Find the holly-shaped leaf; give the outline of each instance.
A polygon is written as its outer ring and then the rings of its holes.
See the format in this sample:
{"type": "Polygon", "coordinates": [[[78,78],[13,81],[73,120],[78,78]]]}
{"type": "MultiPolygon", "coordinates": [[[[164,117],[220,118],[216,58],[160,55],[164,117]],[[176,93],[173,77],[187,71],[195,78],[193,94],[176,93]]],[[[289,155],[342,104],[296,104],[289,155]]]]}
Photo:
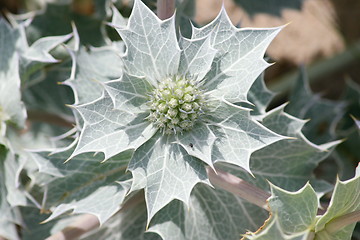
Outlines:
{"type": "MultiPolygon", "coordinates": [[[[98,48],[92,47],[88,49],[84,47],[80,46],[80,37],[76,27],[74,30],[74,38],[75,40],[73,49],[68,49],[72,62],[71,75],[64,83],[73,89],[75,97],[75,104],[81,104],[90,102],[100,97],[103,91],[103,83],[107,81],[117,79],[121,77],[123,65],[118,53],[114,51],[120,49],[115,43],[111,46],[98,48]]],[[[118,14],[114,14],[115,19],[118,14]]],[[[123,52],[123,48],[121,48],[121,54],[123,52]]]]}
{"type": "Polygon", "coordinates": [[[154,217],[150,226],[149,231],[159,234],[164,239],[174,239],[178,240],[193,239],[209,239],[213,240],[228,239],[238,239],[246,230],[259,228],[268,215],[265,210],[253,205],[226,191],[219,189],[214,189],[205,185],[199,185],[194,188],[191,196],[189,205],[191,209],[179,201],[173,201],[165,207],[154,217]]]}
{"type": "Polygon", "coordinates": [[[119,208],[130,186],[130,184],[125,181],[130,177],[125,174],[126,167],[131,157],[132,152],[124,152],[110,159],[105,163],[100,162],[101,156],[94,156],[91,154],[83,154],[73,158],[71,162],[64,163],[74,149],[71,149],[67,151],[54,154],[49,156],[45,152],[31,155],[32,159],[37,163],[40,173],[44,173],[54,176],[44,184],[44,204],[41,208],[51,209],[52,213],[47,220],[47,222],[70,210],[75,214],[84,213],[89,213],[97,216],[101,224],[113,215],[119,208]]]}
{"type": "MultiPolygon", "coordinates": [[[[69,39],[71,35],[64,36],[50,37],[40,39],[30,46],[29,47],[26,41],[24,32],[24,23],[19,24],[14,28],[10,27],[9,24],[2,19],[0,19],[0,28],[1,34],[0,49],[1,53],[0,78],[1,85],[0,86],[0,142],[10,145],[9,139],[5,139],[7,124],[11,123],[20,129],[24,127],[25,120],[27,115],[24,105],[21,99],[20,89],[23,89],[37,82],[33,79],[34,75],[38,78],[38,73],[43,73],[44,66],[50,63],[58,62],[48,52],[61,43],[69,39]],[[21,86],[22,82],[25,85],[21,86]]],[[[12,143],[16,145],[18,143],[14,142],[12,143]]]]}
{"type": "Polygon", "coordinates": [[[288,192],[271,184],[272,195],[268,200],[271,212],[271,218],[265,222],[265,226],[255,233],[248,233],[243,239],[269,239],[268,236],[273,236],[277,239],[309,239],[331,240],[350,239],[356,222],[360,217],[359,212],[360,204],[358,191],[360,182],[360,172],[357,167],[355,177],[349,180],[342,182],[338,180],[336,184],[330,204],[324,215],[317,216],[317,212],[319,203],[315,192],[308,183],[303,188],[296,192],[288,192]]]}
{"type": "MultiPolygon", "coordinates": [[[[85,240],[90,240],[94,239],[103,240],[115,240],[119,239],[124,240],[131,240],[135,239],[144,240],[161,240],[162,238],[157,234],[150,232],[145,232],[147,219],[147,212],[145,202],[141,200],[141,202],[128,208],[126,206],[122,209],[97,230],[92,232],[82,239],[85,240]]],[[[143,198],[143,194],[133,196],[136,198],[143,198]]],[[[133,200],[129,200],[130,202],[133,200]]]]}
{"type": "Polygon", "coordinates": [[[171,201],[175,199],[181,200],[188,204],[191,191],[196,183],[202,182],[206,183],[207,178],[204,164],[199,160],[185,153],[185,150],[177,144],[171,144],[171,138],[161,138],[157,137],[151,139],[141,146],[135,153],[129,165],[129,169],[133,174],[134,177],[132,190],[140,188],[145,188],[145,197],[147,204],[148,214],[149,220],[162,208],[171,201]]]}
{"type": "Polygon", "coordinates": [[[274,219],[269,223],[268,224],[264,230],[257,234],[252,236],[246,236],[247,238],[245,239],[258,240],[271,240],[275,239],[288,240],[305,240],[311,237],[311,233],[307,231],[296,234],[288,235],[283,232],[280,225],[279,220],[275,216],[274,219]]]}
{"type": "MultiPolygon", "coordinates": [[[[317,235],[320,240],[325,239],[332,239],[336,240],[345,239],[350,239],[352,233],[354,229],[356,221],[349,224],[344,216],[345,216],[355,212],[359,212],[360,208],[360,197],[359,193],[360,185],[360,167],[357,167],[355,175],[353,178],[346,181],[341,181],[337,179],[332,198],[331,199],[330,204],[325,214],[320,217],[316,224],[315,229],[317,235]]],[[[357,215],[357,220],[360,220],[359,213],[357,215]]]]}
{"type": "Polygon", "coordinates": [[[265,223],[265,228],[255,233],[248,233],[243,239],[265,240],[268,239],[297,240],[306,239],[311,235],[311,230],[315,223],[318,204],[318,199],[314,190],[308,183],[304,187],[296,192],[288,192],[271,184],[271,190],[272,194],[268,201],[271,212],[271,217],[265,223]]]}
{"type": "Polygon", "coordinates": [[[251,157],[250,168],[255,177],[255,179],[241,169],[234,166],[222,166],[223,169],[232,173],[239,177],[256,185],[261,188],[267,189],[267,180],[275,184],[280,186],[285,189],[292,191],[296,190],[303,186],[307,181],[311,180],[317,192],[326,192],[332,189],[330,185],[323,181],[314,179],[313,174],[314,170],[320,162],[330,155],[331,151],[340,141],[331,142],[321,145],[316,145],[312,143],[303,135],[301,130],[306,122],[306,121],[296,118],[284,112],[285,105],[282,105],[261,116],[261,121],[264,126],[279,134],[288,136],[294,138],[277,142],[255,152],[251,157]]]}
{"type": "Polygon", "coordinates": [[[8,199],[11,189],[7,186],[15,185],[16,180],[14,174],[10,170],[15,168],[16,170],[17,166],[14,154],[9,151],[4,145],[0,145],[0,209],[1,213],[0,224],[0,236],[10,239],[20,239],[16,228],[16,224],[21,225],[21,217],[19,211],[17,207],[11,205],[8,199]]]}
{"type": "Polygon", "coordinates": [[[270,64],[266,62],[263,58],[266,49],[273,39],[280,31],[283,27],[260,29],[247,28],[241,29],[236,28],[231,22],[224,8],[222,8],[218,16],[209,24],[201,28],[193,28],[193,38],[209,37],[211,46],[217,50],[211,69],[206,76],[206,80],[204,84],[209,91],[212,90],[214,95],[223,97],[232,102],[247,102],[247,94],[255,80],[270,64]]]}
{"type": "Polygon", "coordinates": [[[299,76],[293,89],[290,96],[290,102],[286,109],[287,112],[292,115],[301,119],[311,119],[304,127],[303,131],[305,136],[314,143],[321,144],[326,142],[335,140],[336,138],[335,128],[344,114],[345,102],[335,101],[322,98],[320,94],[313,94],[308,84],[308,79],[305,70],[301,69],[299,76]]]}
{"type": "Polygon", "coordinates": [[[264,74],[261,74],[253,84],[250,89],[248,95],[248,99],[250,103],[252,103],[253,104],[247,107],[252,109],[254,110],[250,112],[252,116],[262,115],[266,113],[266,109],[272,99],[276,94],[270,91],[266,86],[264,80],[264,74]]]}
{"type": "Polygon", "coordinates": [[[6,128],[6,122],[10,122],[15,124],[19,127],[23,129],[26,117],[26,111],[21,99],[20,88],[19,65],[19,57],[16,53],[16,44],[19,40],[20,36],[19,31],[9,26],[9,25],[6,21],[0,18],[0,84],[0,133],[1,131],[0,140],[0,144],[5,142],[1,139],[5,136],[6,128]]]}
{"type": "Polygon", "coordinates": [[[281,189],[271,184],[271,190],[272,196],[268,200],[269,205],[272,213],[273,214],[278,217],[278,222],[283,232],[290,235],[296,233],[302,232],[307,230],[315,224],[315,219],[317,211],[319,204],[317,196],[313,188],[308,184],[301,189],[296,192],[288,192],[281,189]]]}

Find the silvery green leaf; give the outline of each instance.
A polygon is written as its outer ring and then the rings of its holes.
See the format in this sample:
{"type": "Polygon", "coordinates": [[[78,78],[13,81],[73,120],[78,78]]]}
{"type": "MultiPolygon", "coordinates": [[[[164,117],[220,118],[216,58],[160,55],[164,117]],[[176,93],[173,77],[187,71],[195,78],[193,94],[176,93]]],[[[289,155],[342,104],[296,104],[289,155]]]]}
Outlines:
{"type": "Polygon", "coordinates": [[[128,75],[125,72],[120,80],[111,81],[106,83],[105,87],[111,98],[113,101],[115,109],[126,109],[134,112],[141,111],[141,108],[146,108],[142,110],[147,110],[146,103],[148,100],[147,94],[152,90],[152,87],[146,79],[140,77],[136,77],[128,75]],[[137,107],[140,110],[136,110],[137,107]]]}
{"type": "Polygon", "coordinates": [[[63,43],[69,39],[73,35],[71,34],[67,34],[69,35],[59,36],[55,36],[40,38],[22,53],[22,57],[32,61],[42,62],[49,63],[55,63],[59,61],[60,60],[55,59],[52,55],[50,55],[49,51],[53,49],[60,44],[63,43]]]}
{"type": "Polygon", "coordinates": [[[316,191],[323,192],[331,189],[330,185],[320,181],[313,179],[313,172],[317,165],[329,155],[331,151],[340,141],[331,142],[327,144],[320,145],[316,145],[308,141],[303,135],[301,130],[306,121],[298,119],[284,112],[284,105],[267,113],[261,121],[264,126],[279,134],[288,136],[294,138],[279,141],[263,148],[253,153],[250,159],[250,168],[255,177],[254,178],[239,168],[234,166],[226,166],[225,169],[245,180],[254,184],[261,188],[268,189],[266,181],[270,181],[274,184],[290,191],[294,191],[302,187],[307,181],[312,180],[316,191]]]}
{"type": "Polygon", "coordinates": [[[22,84],[22,89],[26,90],[29,87],[37,84],[40,82],[45,80],[46,76],[46,71],[49,69],[45,67],[58,62],[67,57],[67,54],[64,48],[58,46],[71,38],[73,34],[70,34],[59,36],[44,37],[39,39],[30,46],[27,42],[27,38],[25,33],[25,29],[28,25],[26,21],[16,26],[16,30],[17,30],[20,37],[16,44],[17,50],[19,53],[19,72],[22,84]],[[54,58],[51,54],[57,55],[58,59],[54,58]],[[49,53],[52,51],[52,54],[49,53]],[[58,49],[57,51],[54,49],[58,49]]]}
{"type": "Polygon", "coordinates": [[[207,73],[209,71],[215,55],[217,51],[210,46],[210,38],[192,39],[187,39],[182,37],[179,42],[180,48],[182,49],[181,53],[178,73],[182,76],[187,76],[195,79],[199,81],[202,80],[207,73]]]}
{"type": "Polygon", "coordinates": [[[335,240],[346,239],[350,239],[355,226],[355,223],[349,225],[329,235],[330,228],[328,230],[326,224],[346,214],[354,212],[360,210],[360,196],[359,192],[360,186],[360,167],[358,166],[355,173],[354,177],[348,180],[344,181],[337,180],[329,206],[325,214],[320,217],[317,222],[315,228],[317,235],[318,239],[323,240],[328,239],[335,240]]]}
{"type": "MultiPolygon", "coordinates": [[[[74,101],[74,95],[70,87],[64,85],[59,83],[63,81],[69,77],[71,72],[71,61],[65,61],[60,63],[55,67],[49,68],[46,71],[46,76],[44,80],[32,86],[27,88],[22,94],[22,98],[27,107],[28,111],[37,111],[37,112],[42,111],[60,116],[69,122],[73,122],[73,115],[71,109],[65,105],[72,104],[74,101]]],[[[63,122],[62,125],[66,125],[63,122]]]]}
{"type": "Polygon", "coordinates": [[[132,152],[125,152],[108,159],[106,163],[101,163],[101,156],[95,156],[89,153],[74,157],[71,161],[64,163],[74,149],[67,150],[69,151],[54,154],[49,156],[45,153],[31,155],[33,159],[37,164],[40,172],[49,174],[55,177],[44,185],[44,204],[43,208],[51,209],[52,213],[46,221],[49,221],[64,213],[72,210],[73,214],[84,213],[89,213],[98,217],[101,224],[109,218],[117,211],[118,211],[130,185],[125,182],[119,182],[127,179],[129,177],[125,173],[126,167],[131,157],[132,152]]]}
{"type": "Polygon", "coordinates": [[[216,190],[210,187],[203,185],[198,185],[194,189],[190,199],[190,203],[187,207],[181,202],[177,200],[171,202],[156,214],[150,224],[149,230],[144,233],[147,224],[146,211],[146,205],[143,203],[136,205],[129,209],[123,209],[108,221],[98,230],[94,233],[89,235],[86,239],[161,239],[159,235],[164,239],[180,240],[189,239],[207,239],[211,240],[230,239],[238,239],[247,230],[254,230],[258,228],[268,216],[267,212],[246,202],[223,190],[216,190]]]}
{"type": "Polygon", "coordinates": [[[115,215],[106,222],[99,228],[83,237],[82,240],[91,240],[95,239],[102,240],[135,240],[133,239],[142,240],[158,240],[162,239],[159,235],[149,232],[145,232],[147,220],[146,216],[146,206],[144,202],[141,203],[134,206],[130,209],[121,210],[115,215]]]}
{"type": "Polygon", "coordinates": [[[246,239],[262,240],[271,239],[277,239],[306,240],[311,233],[315,224],[317,211],[319,202],[315,192],[312,187],[308,184],[296,192],[289,192],[282,189],[271,184],[271,196],[268,200],[271,213],[270,218],[266,221],[264,226],[255,233],[249,233],[243,238],[246,239]]]}
{"type": "Polygon", "coordinates": [[[26,116],[26,111],[24,106],[21,100],[20,88],[19,65],[18,61],[19,57],[16,51],[16,43],[20,37],[18,31],[10,27],[6,21],[0,18],[0,81],[0,109],[1,137],[3,137],[5,133],[5,126],[4,122],[11,122],[15,124],[21,128],[24,127],[25,120],[26,116]]]}
{"type": "Polygon", "coordinates": [[[272,214],[278,217],[278,221],[281,228],[284,233],[289,234],[293,234],[309,230],[315,225],[315,219],[319,203],[317,196],[313,188],[307,183],[305,186],[296,192],[289,192],[282,189],[271,184],[271,192],[272,194],[268,201],[272,214]]]}
{"type": "Polygon", "coordinates": [[[231,102],[247,102],[247,94],[253,83],[260,74],[263,71],[270,65],[263,58],[266,49],[275,36],[276,36],[283,27],[262,29],[248,28],[239,29],[233,26],[224,8],[223,7],[218,16],[209,24],[199,29],[193,27],[193,38],[200,38],[205,36],[209,36],[211,40],[211,46],[217,50],[211,69],[206,76],[205,87],[213,92],[212,95],[222,97],[231,102]]]}
{"type": "MultiPolygon", "coordinates": [[[[309,239],[330,240],[341,240],[350,239],[356,223],[350,223],[338,229],[331,229],[338,226],[330,225],[341,217],[345,215],[359,210],[360,204],[358,191],[360,182],[359,180],[360,173],[359,168],[356,171],[355,177],[346,181],[342,182],[338,180],[336,184],[330,204],[325,214],[321,216],[316,216],[318,205],[318,200],[314,191],[310,185],[306,184],[303,188],[296,192],[289,192],[277,187],[271,186],[272,192],[272,196],[268,199],[271,212],[270,220],[266,221],[264,227],[255,233],[250,233],[245,237],[248,239],[269,239],[268,236],[277,236],[275,239],[302,239],[308,239],[307,236],[312,237],[309,239]],[[274,229],[273,222],[276,221],[276,228],[274,229]],[[275,233],[277,235],[271,235],[275,233]]],[[[346,221],[344,218],[340,221],[346,221]]]]}
{"type": "Polygon", "coordinates": [[[15,176],[8,172],[9,168],[16,168],[17,166],[14,160],[15,156],[7,149],[6,149],[4,145],[0,145],[0,210],[1,214],[0,221],[0,236],[10,239],[14,239],[15,240],[20,239],[16,229],[16,224],[21,225],[21,217],[16,207],[11,206],[8,200],[8,196],[11,189],[8,189],[9,182],[11,181],[15,183],[15,176]]]}
{"type": "Polygon", "coordinates": [[[24,170],[24,166],[26,163],[26,153],[17,151],[19,154],[12,154],[9,152],[3,166],[4,168],[4,181],[7,191],[8,191],[7,196],[7,200],[11,207],[22,206],[31,206],[35,205],[28,199],[29,194],[28,194],[26,189],[21,182],[21,177],[20,175],[22,170],[24,170]]]}
{"type": "Polygon", "coordinates": [[[119,184],[115,183],[111,183],[104,186],[98,188],[88,196],[84,195],[80,197],[80,200],[74,202],[66,203],[61,203],[53,210],[51,216],[45,220],[50,221],[55,218],[61,215],[70,211],[73,214],[77,214],[90,213],[96,216],[99,220],[100,224],[104,223],[108,219],[120,209],[120,205],[124,199],[127,189],[119,184]]]}
{"type": "Polygon", "coordinates": [[[292,115],[302,119],[311,119],[304,127],[303,132],[306,137],[311,141],[318,144],[324,143],[336,139],[335,128],[341,118],[344,114],[344,103],[321,98],[320,94],[313,94],[308,84],[308,79],[305,71],[303,68],[291,93],[290,102],[286,109],[287,112],[292,115]]]}
{"type": "Polygon", "coordinates": [[[116,109],[111,98],[107,93],[103,93],[103,96],[91,103],[78,106],[75,107],[79,112],[84,120],[84,125],[79,138],[79,142],[74,152],[71,157],[86,152],[103,152],[105,156],[105,160],[123,151],[130,149],[136,149],[154,135],[157,130],[152,125],[149,121],[144,120],[148,114],[144,113],[138,113],[137,109],[129,99],[126,109],[116,109]],[[132,112],[127,108],[136,109],[132,112]]]}
{"type": "Polygon", "coordinates": [[[192,130],[176,136],[176,142],[182,146],[186,151],[190,155],[200,159],[213,168],[212,150],[215,142],[217,138],[207,124],[199,123],[192,130]]]}
{"type": "MultiPolygon", "coordinates": [[[[6,57],[6,59],[1,60],[1,68],[5,67],[0,74],[1,83],[0,90],[0,113],[1,125],[4,125],[1,131],[5,133],[5,126],[2,121],[12,122],[23,128],[24,121],[26,114],[23,104],[20,100],[20,78],[26,85],[30,82],[25,82],[37,72],[44,72],[43,68],[47,62],[55,62],[55,59],[47,52],[60,43],[68,39],[71,35],[40,39],[30,47],[27,44],[25,40],[25,36],[22,31],[24,26],[20,25],[15,29],[11,29],[5,21],[1,20],[0,27],[3,32],[1,35],[6,38],[1,46],[2,57],[6,57]]],[[[26,90],[25,94],[29,93],[26,90]]]]}
{"type": "Polygon", "coordinates": [[[215,143],[215,146],[213,150],[213,162],[225,162],[234,164],[243,168],[249,172],[251,172],[250,165],[250,156],[253,152],[273,143],[286,138],[272,131],[271,131],[260,124],[252,120],[248,109],[245,109],[229,103],[225,101],[219,103],[209,117],[209,121],[208,125],[218,139],[215,143]]]}
{"type": "Polygon", "coordinates": [[[102,83],[112,80],[120,78],[122,73],[122,63],[117,53],[110,48],[92,48],[88,53],[84,48],[80,48],[79,51],[71,53],[73,64],[71,77],[64,83],[72,87],[75,95],[75,104],[81,104],[90,102],[99,98],[102,94],[104,88],[102,83]]]}
{"type": "Polygon", "coordinates": [[[263,229],[258,233],[254,235],[247,235],[246,238],[242,238],[241,240],[249,239],[250,240],[272,240],[276,239],[287,240],[308,240],[310,236],[311,238],[311,234],[309,231],[301,232],[302,233],[288,235],[284,233],[283,232],[279,223],[279,222],[275,216],[273,220],[271,222],[267,224],[265,229],[263,229]]]}
{"type": "Polygon", "coordinates": [[[182,240],[189,239],[200,239],[219,240],[223,239],[236,240],[248,230],[256,230],[261,226],[264,220],[268,217],[268,213],[264,210],[245,201],[224,190],[216,189],[201,184],[196,186],[192,193],[188,207],[179,201],[173,201],[162,209],[155,216],[151,222],[149,231],[159,234],[164,239],[182,240]]]}
{"type": "Polygon", "coordinates": [[[251,104],[253,105],[248,107],[254,110],[250,112],[252,116],[261,115],[265,114],[266,113],[266,109],[275,94],[269,90],[268,89],[265,84],[264,79],[264,74],[262,73],[255,81],[251,87],[248,93],[248,99],[251,104]]]}
{"type": "Polygon", "coordinates": [[[114,27],[118,27],[125,28],[127,24],[127,20],[120,14],[117,8],[113,6],[112,9],[113,16],[112,17],[111,25],[116,26],[114,27]]]}
{"type": "Polygon", "coordinates": [[[149,9],[139,0],[135,0],[133,10],[126,28],[118,28],[117,30],[128,48],[123,59],[125,67],[128,73],[132,75],[145,76],[152,85],[157,86],[157,82],[169,76],[176,74],[178,69],[180,57],[180,50],[176,36],[174,20],[174,17],[164,21],[162,21],[149,9]]]}
{"type": "Polygon", "coordinates": [[[187,203],[189,202],[190,194],[194,186],[199,182],[208,183],[207,176],[204,164],[199,160],[191,156],[186,154],[184,149],[180,145],[171,143],[171,138],[167,137],[159,138],[160,133],[149,140],[136,150],[130,163],[128,168],[133,174],[133,184],[132,191],[140,187],[145,189],[145,197],[147,205],[148,223],[158,211],[173,200],[177,199],[187,203]]]}

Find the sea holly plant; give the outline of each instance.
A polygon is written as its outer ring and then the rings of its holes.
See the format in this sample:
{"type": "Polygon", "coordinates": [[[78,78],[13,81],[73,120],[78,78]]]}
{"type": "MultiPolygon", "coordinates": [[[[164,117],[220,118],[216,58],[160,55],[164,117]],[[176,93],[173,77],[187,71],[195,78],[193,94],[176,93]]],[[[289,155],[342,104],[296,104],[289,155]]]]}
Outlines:
{"type": "Polygon", "coordinates": [[[233,26],[224,9],[213,22],[201,29],[194,30],[194,36],[190,39],[176,36],[174,17],[162,21],[140,1],[135,1],[133,11],[126,26],[115,26],[126,46],[126,51],[123,56],[124,72],[121,78],[104,83],[105,90],[100,98],[92,102],[74,106],[83,118],[84,124],[75,150],[71,157],[86,152],[104,152],[104,161],[113,156],[129,149],[133,149],[134,153],[128,167],[133,176],[131,191],[144,188],[149,220],[164,206],[175,199],[188,203],[191,191],[197,183],[208,183],[205,166],[213,167],[216,162],[224,162],[237,165],[250,172],[249,161],[251,154],[257,150],[285,138],[266,128],[250,117],[250,110],[235,104],[247,101],[247,93],[258,75],[269,65],[263,59],[264,51],[281,28],[265,29],[238,29],[233,26]]]}
{"type": "MultiPolygon", "coordinates": [[[[135,0],[129,18],[125,17],[107,0],[91,5],[93,1],[83,3],[89,7],[78,12],[77,2],[50,3],[31,20],[22,21],[11,15],[7,16],[11,25],[0,19],[0,80],[0,118],[1,122],[0,153],[0,212],[0,239],[59,239],[191,239],[350,239],[356,222],[359,218],[359,170],[353,175],[354,166],[348,166],[351,175],[349,180],[338,180],[334,185],[322,178],[320,163],[325,162],[346,136],[344,130],[340,138],[335,131],[346,112],[344,102],[323,100],[308,89],[305,74],[301,75],[288,104],[274,103],[269,107],[274,95],[265,85],[263,72],[270,64],[263,59],[266,49],[283,27],[267,28],[238,28],[233,25],[223,7],[213,21],[200,28],[194,23],[191,29],[183,29],[184,18],[194,13],[185,13],[189,1],[176,1],[177,14],[158,1],[157,16],[141,0],[135,0]],[[50,29],[46,23],[52,19],[67,19],[50,29]],[[324,121],[331,122],[318,135],[315,131],[324,121]],[[326,105],[327,118],[315,115],[326,105]],[[112,12],[112,19],[105,18],[112,12]],[[101,24],[104,19],[111,22],[101,24]]],[[[358,106],[358,99],[352,104],[352,93],[345,96],[348,105],[358,106]]],[[[350,112],[347,117],[358,119],[357,112],[350,112]]]]}

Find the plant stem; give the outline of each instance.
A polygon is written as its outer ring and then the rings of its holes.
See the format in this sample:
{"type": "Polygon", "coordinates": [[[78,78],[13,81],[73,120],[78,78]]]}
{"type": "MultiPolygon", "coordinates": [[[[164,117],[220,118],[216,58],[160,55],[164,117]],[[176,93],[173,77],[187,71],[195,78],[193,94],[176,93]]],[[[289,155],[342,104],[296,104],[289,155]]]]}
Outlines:
{"type": "MultiPolygon", "coordinates": [[[[342,52],[328,59],[323,60],[315,63],[308,67],[307,71],[310,82],[314,82],[325,76],[329,76],[345,67],[355,63],[355,62],[360,61],[360,40],[354,44],[348,47],[342,52]]],[[[296,71],[290,73],[277,79],[273,83],[269,85],[270,90],[281,93],[279,95],[285,95],[292,87],[299,74],[297,69],[296,71]]],[[[283,96],[277,96],[278,99],[283,96]]]]}
{"type": "Polygon", "coordinates": [[[27,110],[28,120],[33,121],[37,121],[44,122],[64,127],[72,128],[74,125],[75,120],[71,119],[66,119],[58,115],[35,110],[27,110]]]}
{"type": "Polygon", "coordinates": [[[208,175],[209,179],[212,184],[236,195],[264,209],[270,211],[267,204],[267,200],[270,196],[270,194],[259,188],[231,174],[218,169],[217,168],[215,173],[214,170],[209,167],[206,168],[208,175]]]}
{"type": "Polygon", "coordinates": [[[360,210],[358,210],[344,215],[334,219],[335,220],[330,221],[326,226],[326,231],[331,234],[334,233],[335,233],[340,230],[346,226],[360,221],[360,210]]]}
{"type": "Polygon", "coordinates": [[[315,233],[314,232],[310,232],[307,237],[306,240],[313,240],[315,237],[315,233]]]}
{"type": "Polygon", "coordinates": [[[157,0],[157,14],[159,18],[163,20],[169,18],[174,14],[175,8],[175,0],[157,0]]]}

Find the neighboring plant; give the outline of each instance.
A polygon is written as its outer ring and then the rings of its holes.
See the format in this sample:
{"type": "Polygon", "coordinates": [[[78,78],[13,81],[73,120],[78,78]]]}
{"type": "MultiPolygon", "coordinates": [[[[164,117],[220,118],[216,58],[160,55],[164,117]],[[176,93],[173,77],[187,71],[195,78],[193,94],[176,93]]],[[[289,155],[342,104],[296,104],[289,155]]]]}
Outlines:
{"type": "Polygon", "coordinates": [[[231,22],[224,8],[212,22],[200,28],[185,29],[192,37],[183,37],[177,26],[188,15],[185,11],[188,1],[178,1],[180,19],[176,15],[161,21],[141,0],[136,0],[128,20],[105,0],[93,17],[74,14],[67,3],[51,3],[31,21],[15,21],[12,16],[8,16],[13,27],[0,18],[0,212],[0,237],[11,239],[43,239],[55,233],[69,239],[80,237],[86,239],[253,239],[351,239],[356,223],[360,218],[360,173],[352,161],[344,172],[352,174],[347,181],[337,180],[328,208],[321,208],[320,199],[334,188],[332,184],[314,175],[314,169],[334,152],[335,159],[344,159],[341,149],[348,149],[351,156],[357,152],[337,139],[349,132],[359,134],[358,112],[351,112],[355,120],[348,120],[350,106],[357,108],[360,104],[352,102],[353,96],[360,96],[357,85],[351,82],[350,89],[341,102],[325,100],[310,91],[303,71],[291,95],[289,104],[283,104],[267,111],[274,94],[265,87],[262,72],[270,65],[263,58],[267,47],[282,28],[237,28],[231,22]],[[49,29],[43,21],[67,19],[56,29],[49,29]],[[112,9],[112,21],[107,26],[100,24],[112,9]],[[109,27],[115,28],[119,35],[114,37],[109,27]]]}

